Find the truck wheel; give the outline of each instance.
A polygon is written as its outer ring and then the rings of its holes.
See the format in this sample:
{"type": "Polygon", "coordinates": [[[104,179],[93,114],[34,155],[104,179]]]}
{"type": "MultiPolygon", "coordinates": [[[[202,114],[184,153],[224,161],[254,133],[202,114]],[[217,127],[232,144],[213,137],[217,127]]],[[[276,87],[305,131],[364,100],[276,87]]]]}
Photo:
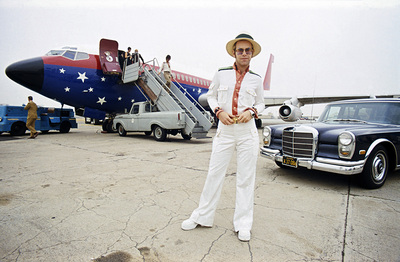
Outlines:
{"type": "Polygon", "coordinates": [[[119,135],[122,136],[126,136],[127,132],[126,131],[122,125],[123,124],[119,124],[117,128],[118,132],[119,135]]]}
{"type": "Polygon", "coordinates": [[[20,136],[25,134],[26,128],[25,123],[21,122],[15,122],[11,127],[10,134],[13,136],[20,136]]]}
{"type": "Polygon", "coordinates": [[[166,130],[159,126],[156,126],[153,131],[154,133],[153,132],[155,139],[155,140],[160,141],[165,141],[167,134],[166,130]]]}
{"type": "Polygon", "coordinates": [[[61,123],[60,128],[60,133],[68,133],[70,131],[71,125],[69,122],[65,121],[61,123]]]}
{"type": "Polygon", "coordinates": [[[369,189],[376,189],[382,187],[385,182],[387,175],[389,167],[389,161],[386,149],[381,145],[379,145],[373,150],[367,160],[362,173],[360,175],[360,180],[363,186],[369,189]]]}

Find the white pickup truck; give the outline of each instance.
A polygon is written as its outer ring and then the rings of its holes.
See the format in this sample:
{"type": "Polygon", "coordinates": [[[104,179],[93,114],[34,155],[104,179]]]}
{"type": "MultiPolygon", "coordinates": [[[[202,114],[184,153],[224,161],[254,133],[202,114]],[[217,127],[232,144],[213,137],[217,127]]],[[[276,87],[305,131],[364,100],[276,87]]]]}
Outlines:
{"type": "Polygon", "coordinates": [[[159,111],[156,105],[153,105],[148,102],[138,102],[133,104],[130,113],[116,116],[113,121],[113,128],[117,130],[120,136],[125,136],[127,132],[145,132],[146,135],[149,135],[153,132],[155,140],[160,141],[164,141],[168,134],[177,135],[179,132],[185,140],[191,140],[191,134],[185,134],[184,130],[186,123],[185,119],[186,115],[183,110],[177,111],[159,111]]]}

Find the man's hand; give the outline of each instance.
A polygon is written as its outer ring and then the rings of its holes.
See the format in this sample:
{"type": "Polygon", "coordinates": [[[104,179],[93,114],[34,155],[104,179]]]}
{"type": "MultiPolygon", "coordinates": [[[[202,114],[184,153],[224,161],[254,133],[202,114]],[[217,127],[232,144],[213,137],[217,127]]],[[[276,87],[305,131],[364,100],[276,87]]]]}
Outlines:
{"type": "Polygon", "coordinates": [[[249,122],[252,118],[252,115],[250,110],[246,110],[248,111],[245,111],[241,114],[238,116],[237,122],[240,123],[245,123],[249,122]]]}
{"type": "Polygon", "coordinates": [[[224,112],[219,113],[218,116],[219,120],[225,125],[229,125],[234,124],[234,119],[233,121],[234,116],[223,111],[224,112]]]}

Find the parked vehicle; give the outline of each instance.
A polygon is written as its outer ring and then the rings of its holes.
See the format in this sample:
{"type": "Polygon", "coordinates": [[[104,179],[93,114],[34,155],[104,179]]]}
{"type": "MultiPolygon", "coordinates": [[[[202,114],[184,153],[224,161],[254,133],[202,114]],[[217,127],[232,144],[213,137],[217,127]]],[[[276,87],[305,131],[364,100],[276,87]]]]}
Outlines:
{"type": "MultiPolygon", "coordinates": [[[[37,111],[38,117],[35,123],[35,130],[45,133],[51,130],[58,130],[62,133],[68,133],[70,130],[70,128],[78,128],[74,114],[74,110],[70,109],[51,108],[39,107],[37,111]]],[[[0,134],[4,132],[8,132],[14,136],[24,135],[27,129],[26,127],[27,115],[28,111],[24,110],[24,106],[16,106],[0,105],[0,134]]]]}
{"type": "Polygon", "coordinates": [[[370,189],[379,188],[385,183],[388,171],[400,169],[400,99],[360,99],[335,102],[327,105],[316,123],[266,126],[263,132],[264,144],[261,150],[261,156],[271,159],[280,167],[306,168],[348,175],[356,175],[363,186],[370,189]]]}
{"type": "Polygon", "coordinates": [[[183,110],[171,111],[159,111],[156,105],[153,105],[149,102],[138,102],[133,104],[131,110],[128,114],[124,114],[116,116],[113,121],[113,128],[117,130],[120,136],[125,136],[129,132],[145,132],[146,135],[154,134],[154,138],[158,141],[164,141],[168,134],[177,135],[179,132],[185,140],[190,140],[191,136],[183,132],[186,125],[186,115],[183,110]]]}

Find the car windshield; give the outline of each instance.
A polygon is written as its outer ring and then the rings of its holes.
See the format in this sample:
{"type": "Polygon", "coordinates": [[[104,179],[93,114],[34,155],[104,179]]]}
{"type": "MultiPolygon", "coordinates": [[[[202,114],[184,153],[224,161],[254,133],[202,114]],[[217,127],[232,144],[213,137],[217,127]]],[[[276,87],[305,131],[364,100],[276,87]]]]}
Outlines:
{"type": "Polygon", "coordinates": [[[352,103],[332,104],[326,106],[323,112],[318,120],[320,122],[361,122],[370,123],[391,124],[400,125],[400,103],[392,102],[356,102],[352,103]]]}

